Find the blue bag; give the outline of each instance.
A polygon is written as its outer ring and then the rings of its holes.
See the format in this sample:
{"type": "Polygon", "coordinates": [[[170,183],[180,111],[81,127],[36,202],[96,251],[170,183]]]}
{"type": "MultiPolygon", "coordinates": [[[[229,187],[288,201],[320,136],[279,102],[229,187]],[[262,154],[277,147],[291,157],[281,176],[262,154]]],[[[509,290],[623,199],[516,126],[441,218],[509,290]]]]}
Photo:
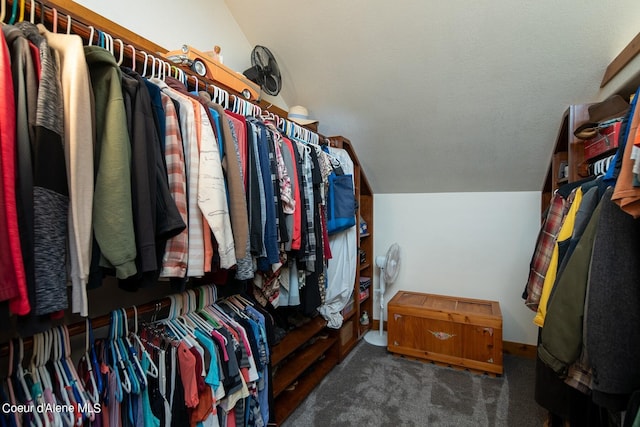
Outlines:
{"type": "Polygon", "coordinates": [[[337,174],[333,171],[329,176],[329,182],[327,202],[327,224],[328,234],[333,234],[347,229],[354,226],[356,222],[355,216],[356,210],[355,195],[353,185],[353,178],[351,174],[337,174]]]}

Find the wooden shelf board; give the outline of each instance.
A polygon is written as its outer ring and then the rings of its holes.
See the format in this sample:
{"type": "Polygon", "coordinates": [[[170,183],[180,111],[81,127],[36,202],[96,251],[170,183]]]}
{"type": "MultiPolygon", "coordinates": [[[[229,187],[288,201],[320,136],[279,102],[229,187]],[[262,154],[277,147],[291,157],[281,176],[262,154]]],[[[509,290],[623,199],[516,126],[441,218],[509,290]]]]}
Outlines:
{"type": "Polygon", "coordinates": [[[274,376],[273,381],[273,396],[277,398],[289,386],[294,383],[299,376],[318,360],[321,356],[327,352],[336,341],[336,337],[329,336],[326,338],[320,339],[296,353],[291,359],[287,360],[286,366],[278,371],[274,376]]]}
{"type": "Polygon", "coordinates": [[[273,347],[271,355],[271,362],[274,366],[281,362],[286,357],[302,345],[319,332],[325,327],[327,322],[321,316],[317,316],[306,324],[289,332],[277,345],[273,347]]]}
{"type": "Polygon", "coordinates": [[[311,391],[315,388],[337,363],[337,359],[328,354],[324,359],[318,362],[311,371],[298,379],[298,383],[294,390],[284,390],[275,400],[275,412],[276,422],[280,424],[298,407],[311,391]]]}
{"type": "Polygon", "coordinates": [[[640,51],[640,32],[631,41],[608,66],[606,70],[600,85],[601,89],[603,87],[627,65],[640,51]]]}

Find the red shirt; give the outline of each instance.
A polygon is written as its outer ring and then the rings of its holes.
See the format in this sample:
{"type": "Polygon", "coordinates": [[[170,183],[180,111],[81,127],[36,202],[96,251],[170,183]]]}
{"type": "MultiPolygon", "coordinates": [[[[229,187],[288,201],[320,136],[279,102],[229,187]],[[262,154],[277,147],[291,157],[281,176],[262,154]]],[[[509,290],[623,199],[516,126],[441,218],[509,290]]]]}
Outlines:
{"type": "Polygon", "coordinates": [[[9,52],[5,41],[4,34],[0,30],[0,86],[4,88],[0,97],[0,199],[3,205],[0,209],[0,251],[3,255],[0,259],[0,300],[10,300],[9,306],[12,312],[21,315],[29,314],[30,306],[27,294],[26,279],[20,243],[15,190],[16,158],[16,147],[15,104],[9,52]]]}

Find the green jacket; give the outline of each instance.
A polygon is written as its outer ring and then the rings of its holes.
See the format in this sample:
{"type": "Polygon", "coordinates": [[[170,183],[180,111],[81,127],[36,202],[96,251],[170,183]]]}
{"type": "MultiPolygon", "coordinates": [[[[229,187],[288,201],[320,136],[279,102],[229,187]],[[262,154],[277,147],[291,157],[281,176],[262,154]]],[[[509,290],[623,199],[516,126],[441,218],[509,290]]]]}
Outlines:
{"type": "Polygon", "coordinates": [[[126,114],[121,85],[121,72],[112,54],[103,48],[95,46],[85,46],[85,53],[90,73],[95,105],[96,142],[94,163],[96,176],[93,204],[93,222],[94,234],[102,255],[101,265],[108,267],[115,267],[117,277],[123,279],[136,274],[136,251],[131,198],[131,145],[127,129],[126,114]]]}

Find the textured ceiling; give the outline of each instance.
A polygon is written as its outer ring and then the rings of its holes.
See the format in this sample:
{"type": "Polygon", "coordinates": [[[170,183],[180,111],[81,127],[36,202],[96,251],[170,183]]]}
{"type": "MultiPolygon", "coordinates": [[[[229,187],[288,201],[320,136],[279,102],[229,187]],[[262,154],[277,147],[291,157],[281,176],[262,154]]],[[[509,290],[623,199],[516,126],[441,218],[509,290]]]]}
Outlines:
{"type": "Polygon", "coordinates": [[[597,100],[599,83],[607,65],[638,32],[638,28],[625,23],[640,23],[640,2],[632,0],[615,1],[615,11],[607,10],[608,2],[590,0],[462,2],[355,0],[351,1],[249,0],[225,1],[251,45],[265,45],[275,54],[283,75],[282,99],[289,105],[306,105],[312,117],[320,120],[320,132],[325,135],[344,135],[352,141],[375,193],[490,191],[540,191],[562,113],[569,104],[597,100]]]}

